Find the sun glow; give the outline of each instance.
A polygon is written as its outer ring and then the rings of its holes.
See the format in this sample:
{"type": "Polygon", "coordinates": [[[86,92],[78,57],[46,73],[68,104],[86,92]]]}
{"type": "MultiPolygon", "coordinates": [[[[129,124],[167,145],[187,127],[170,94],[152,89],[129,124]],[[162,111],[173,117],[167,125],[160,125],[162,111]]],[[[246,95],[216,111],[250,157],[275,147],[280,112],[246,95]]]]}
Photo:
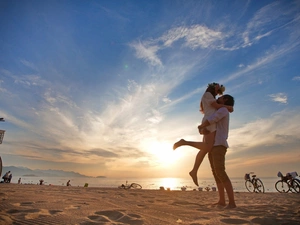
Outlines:
{"type": "Polygon", "coordinates": [[[166,166],[176,163],[178,159],[182,156],[182,153],[178,151],[174,151],[172,147],[174,145],[166,142],[152,142],[152,143],[147,146],[147,147],[152,154],[154,155],[158,162],[166,166]]]}

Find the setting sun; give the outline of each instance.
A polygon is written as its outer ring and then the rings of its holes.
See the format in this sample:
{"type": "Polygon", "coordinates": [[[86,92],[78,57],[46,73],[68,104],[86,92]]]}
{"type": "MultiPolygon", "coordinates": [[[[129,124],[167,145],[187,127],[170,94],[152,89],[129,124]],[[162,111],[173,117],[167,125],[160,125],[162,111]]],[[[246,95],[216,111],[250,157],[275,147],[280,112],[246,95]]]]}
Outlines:
{"type": "Polygon", "coordinates": [[[154,155],[156,160],[166,166],[177,162],[177,161],[181,156],[183,154],[178,151],[174,151],[172,147],[173,147],[173,145],[167,142],[152,142],[152,143],[148,145],[148,150],[154,155]]]}

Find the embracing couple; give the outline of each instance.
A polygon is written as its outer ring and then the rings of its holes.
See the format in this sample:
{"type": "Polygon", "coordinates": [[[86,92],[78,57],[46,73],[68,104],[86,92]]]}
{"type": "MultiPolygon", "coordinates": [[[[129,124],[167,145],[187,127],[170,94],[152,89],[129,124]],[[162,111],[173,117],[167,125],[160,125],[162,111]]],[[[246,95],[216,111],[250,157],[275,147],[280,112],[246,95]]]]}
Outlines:
{"type": "Polygon", "coordinates": [[[235,208],[236,206],[234,198],[234,194],[232,184],[225,170],[225,156],[227,151],[228,145],[227,141],[229,129],[229,112],[233,112],[234,98],[229,95],[223,95],[225,88],[224,86],[217,83],[210,83],[208,86],[200,101],[200,110],[204,115],[201,125],[198,126],[199,133],[203,136],[203,142],[185,141],[187,140],[182,139],[175,143],[173,147],[174,150],[180,146],[187,145],[196,148],[200,150],[196,157],[193,169],[189,173],[197,187],[198,185],[197,172],[207,152],[212,171],[218,190],[219,196],[219,200],[215,205],[224,206],[227,208],[235,208]],[[225,197],[225,189],[230,203],[226,206],[225,197]],[[220,95],[220,97],[216,100],[216,95],[220,95]]]}

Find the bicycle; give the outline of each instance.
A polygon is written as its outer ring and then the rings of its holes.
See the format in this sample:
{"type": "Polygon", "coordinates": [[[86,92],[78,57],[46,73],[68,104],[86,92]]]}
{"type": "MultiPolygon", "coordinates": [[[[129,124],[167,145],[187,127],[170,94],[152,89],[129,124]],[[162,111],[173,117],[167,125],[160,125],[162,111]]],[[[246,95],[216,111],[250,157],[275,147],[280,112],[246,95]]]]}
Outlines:
{"type": "Polygon", "coordinates": [[[280,172],[278,172],[277,176],[281,178],[281,179],[276,182],[275,185],[276,190],[280,193],[286,193],[290,192],[295,193],[300,193],[300,180],[296,178],[298,176],[297,172],[287,173],[286,176],[282,176],[284,175],[280,172]]]}
{"type": "Polygon", "coordinates": [[[253,171],[249,173],[246,173],[245,176],[244,175],[246,189],[250,192],[260,193],[260,192],[264,193],[265,191],[265,189],[262,181],[258,178],[256,176],[253,171]],[[250,174],[254,174],[252,176],[252,179],[250,178],[250,174]]]}
{"type": "Polygon", "coordinates": [[[125,185],[123,184],[117,188],[122,189],[123,189],[127,190],[132,188],[133,189],[142,189],[142,186],[141,185],[136,183],[131,183],[130,186],[127,182],[127,180],[125,185]]]}

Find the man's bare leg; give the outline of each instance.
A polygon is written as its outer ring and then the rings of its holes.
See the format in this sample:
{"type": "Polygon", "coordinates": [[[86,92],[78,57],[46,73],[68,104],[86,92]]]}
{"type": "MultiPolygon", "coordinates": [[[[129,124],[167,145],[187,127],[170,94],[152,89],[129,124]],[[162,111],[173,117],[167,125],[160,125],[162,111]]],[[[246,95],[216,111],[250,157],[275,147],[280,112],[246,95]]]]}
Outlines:
{"type": "Polygon", "coordinates": [[[228,182],[223,183],[224,187],[226,190],[227,195],[229,200],[229,204],[226,207],[226,209],[236,208],[236,206],[234,198],[234,194],[232,184],[230,180],[226,181],[228,182]]]}
{"type": "Polygon", "coordinates": [[[225,197],[224,185],[221,183],[217,183],[217,187],[219,195],[219,201],[216,203],[212,205],[222,206],[226,206],[225,197]]]}

